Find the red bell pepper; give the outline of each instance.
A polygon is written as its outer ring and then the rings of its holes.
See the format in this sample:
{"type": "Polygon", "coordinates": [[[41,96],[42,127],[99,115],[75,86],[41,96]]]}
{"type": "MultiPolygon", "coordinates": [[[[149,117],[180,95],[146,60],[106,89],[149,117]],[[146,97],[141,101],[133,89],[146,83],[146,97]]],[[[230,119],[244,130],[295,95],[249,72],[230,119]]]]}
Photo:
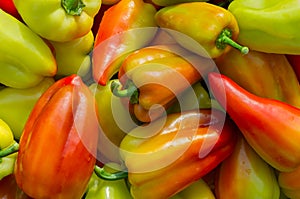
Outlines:
{"type": "Polygon", "coordinates": [[[260,97],[251,93],[244,89],[227,76],[214,73],[208,74],[209,84],[214,96],[237,125],[247,141],[258,154],[268,163],[276,169],[280,171],[291,171],[297,168],[300,164],[300,147],[299,143],[300,137],[300,109],[280,101],[272,99],[260,97]]]}
{"type": "Polygon", "coordinates": [[[90,90],[82,81],[78,75],[73,75],[59,80],[54,84],[39,98],[28,119],[21,137],[19,145],[19,151],[15,166],[14,172],[18,186],[29,196],[35,198],[58,198],[68,199],[81,198],[85,191],[88,184],[89,179],[92,174],[96,160],[95,156],[97,147],[98,129],[98,124],[94,97],[90,90]]]}

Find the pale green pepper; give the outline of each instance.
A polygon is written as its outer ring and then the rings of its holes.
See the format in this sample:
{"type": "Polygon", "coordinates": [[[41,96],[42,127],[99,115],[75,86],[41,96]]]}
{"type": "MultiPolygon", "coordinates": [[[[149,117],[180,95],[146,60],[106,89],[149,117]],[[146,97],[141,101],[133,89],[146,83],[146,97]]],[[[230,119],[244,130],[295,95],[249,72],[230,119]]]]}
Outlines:
{"type": "Polygon", "coordinates": [[[0,83],[4,84],[5,86],[17,88],[27,88],[35,86],[42,81],[44,77],[53,77],[56,73],[57,68],[55,59],[48,45],[40,37],[24,24],[12,16],[0,9],[0,30],[0,39],[1,43],[0,48],[0,83]]]}
{"type": "Polygon", "coordinates": [[[18,89],[7,87],[0,89],[0,118],[6,121],[6,122],[10,127],[14,135],[14,138],[18,141],[21,136],[22,132],[28,117],[34,105],[38,99],[46,89],[50,87],[54,82],[54,78],[45,78],[39,84],[33,87],[25,89],[18,89]]]}
{"type": "Polygon", "coordinates": [[[300,16],[299,18],[300,0],[235,0],[229,4],[228,10],[233,14],[237,21],[240,29],[239,36],[237,40],[241,45],[247,45],[250,49],[263,52],[282,54],[300,54],[300,37],[299,30],[300,16]]]}
{"type": "Polygon", "coordinates": [[[50,42],[54,48],[55,52],[55,56],[57,64],[57,75],[64,76],[72,75],[73,74],[77,74],[83,77],[89,72],[91,64],[91,61],[89,53],[90,53],[93,47],[94,40],[94,36],[91,30],[89,33],[79,38],[70,41],[64,42],[60,42],[50,41],[50,42]]]}

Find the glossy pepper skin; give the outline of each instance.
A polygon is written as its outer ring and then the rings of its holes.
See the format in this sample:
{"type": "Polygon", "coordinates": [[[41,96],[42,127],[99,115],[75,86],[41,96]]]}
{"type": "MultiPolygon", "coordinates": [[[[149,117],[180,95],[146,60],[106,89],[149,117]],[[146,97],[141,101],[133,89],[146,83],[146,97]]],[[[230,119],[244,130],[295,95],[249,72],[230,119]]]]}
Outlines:
{"type": "Polygon", "coordinates": [[[91,65],[91,61],[90,54],[92,50],[94,42],[94,36],[91,30],[90,32],[83,36],[73,40],[66,42],[59,42],[49,41],[53,47],[55,52],[55,56],[57,64],[57,75],[62,76],[68,76],[73,74],[77,74],[83,77],[89,73],[91,65]]]}
{"type": "Polygon", "coordinates": [[[236,51],[231,51],[215,60],[217,66],[221,74],[223,74],[230,78],[246,90],[258,96],[279,100],[300,108],[300,86],[293,68],[287,59],[285,55],[281,54],[266,53],[252,50],[246,55],[242,55],[236,51]]]}
{"type": "MultiPolygon", "coordinates": [[[[227,10],[219,6],[205,2],[190,2],[164,7],[158,11],[155,16],[155,20],[159,27],[165,28],[177,31],[185,34],[199,44],[197,45],[189,40],[184,40],[178,39],[178,42],[184,47],[196,53],[206,57],[215,58],[227,52],[231,49],[230,45],[234,46],[245,54],[249,53],[247,47],[243,47],[234,42],[238,37],[239,33],[239,28],[235,17],[227,10]]],[[[170,33],[176,38],[177,33],[174,34],[170,33]]]]}
{"type": "Polygon", "coordinates": [[[55,59],[48,45],[36,34],[24,24],[12,16],[0,9],[0,26],[6,28],[1,28],[0,33],[1,46],[0,47],[0,63],[1,67],[0,72],[0,83],[10,87],[19,88],[28,88],[37,85],[45,77],[51,77],[56,74],[57,68],[55,59]]]}
{"type": "Polygon", "coordinates": [[[41,95],[55,82],[53,78],[48,77],[45,78],[36,86],[24,89],[19,89],[7,87],[0,89],[0,118],[6,121],[6,122],[10,127],[16,140],[20,139],[23,129],[30,114],[35,104],[38,100],[41,95]]]}
{"type": "Polygon", "coordinates": [[[20,145],[14,172],[18,186],[28,195],[33,198],[62,198],[66,199],[71,198],[81,198],[85,192],[89,179],[92,174],[96,160],[95,156],[97,144],[98,130],[98,124],[96,116],[95,101],[92,94],[88,88],[77,75],[73,75],[61,79],[55,82],[39,99],[35,105],[28,119],[19,143],[20,145]]]}
{"type": "Polygon", "coordinates": [[[96,82],[97,82],[101,85],[106,85],[107,81],[118,71],[120,66],[119,62],[115,64],[115,59],[123,56],[148,44],[152,40],[155,35],[157,26],[154,19],[154,16],[156,12],[156,8],[152,5],[148,3],[144,3],[143,0],[122,0],[112,6],[105,11],[100,23],[95,40],[93,54],[93,76],[96,82]]]}
{"type": "Polygon", "coordinates": [[[101,0],[95,0],[91,1],[85,0],[61,0],[49,1],[45,2],[43,1],[25,0],[27,1],[19,0],[13,0],[17,10],[26,24],[35,32],[42,37],[49,40],[63,42],[72,40],[81,37],[86,34],[91,30],[93,23],[94,18],[101,6],[101,0]]]}
{"type": "Polygon", "coordinates": [[[1,119],[0,120],[0,135],[1,139],[0,144],[0,180],[1,180],[5,177],[13,173],[15,160],[17,156],[17,153],[13,153],[9,155],[4,155],[3,156],[3,151],[7,149],[16,143],[16,142],[14,139],[13,134],[9,126],[6,122],[1,119]]]}
{"type": "Polygon", "coordinates": [[[300,167],[297,167],[296,169],[290,172],[279,172],[278,179],[279,186],[280,186],[283,193],[288,197],[292,199],[295,199],[300,198],[300,184],[299,180],[300,176],[300,167]]]}
{"type": "MultiPolygon", "coordinates": [[[[85,199],[97,199],[95,198],[102,199],[132,199],[132,197],[130,194],[126,180],[128,179],[110,180],[106,180],[98,177],[95,172],[94,172],[89,182],[89,183],[86,194],[85,199]]],[[[120,169],[120,165],[110,162],[106,164],[105,163],[104,168],[112,173],[116,171],[116,169],[120,169]]]]}
{"type": "Polygon", "coordinates": [[[159,119],[146,126],[140,126],[132,130],[122,141],[120,147],[121,154],[128,171],[128,179],[131,185],[131,194],[135,199],[144,198],[152,199],[168,198],[174,195],[201,178],[215,168],[221,162],[232,153],[236,139],[235,135],[236,127],[231,121],[226,119],[224,113],[215,110],[206,109],[202,110],[196,110],[180,113],[170,114],[165,118],[159,119]]]}
{"type": "Polygon", "coordinates": [[[299,24],[300,20],[297,14],[299,10],[300,4],[298,0],[262,0],[258,1],[254,0],[234,0],[229,5],[228,9],[235,17],[238,22],[240,29],[240,33],[238,38],[238,42],[249,47],[250,49],[263,52],[282,54],[299,54],[300,50],[299,46],[300,38],[297,24],[299,24]],[[253,20],[260,22],[258,23],[253,23],[253,20]]]}
{"type": "Polygon", "coordinates": [[[300,109],[283,102],[277,100],[260,97],[250,93],[237,84],[232,80],[226,76],[215,73],[210,73],[208,77],[209,79],[209,84],[213,94],[221,105],[225,108],[228,114],[237,125],[247,141],[254,150],[269,164],[277,170],[287,172],[296,169],[300,164],[300,147],[299,143],[300,137],[300,109]]]}
{"type": "MultiPolygon", "coordinates": [[[[132,110],[133,115],[141,122],[149,122],[161,116],[164,112],[163,108],[168,109],[179,94],[201,79],[206,74],[214,69],[214,63],[210,60],[191,53],[176,45],[157,45],[143,48],[128,55],[122,64],[119,73],[119,78],[122,85],[121,91],[129,91],[132,87],[136,87],[138,89],[130,97],[129,109],[132,110]],[[158,104],[163,107],[154,107],[158,104]]],[[[113,92],[119,88],[117,87],[113,87],[113,92]]]]}
{"type": "Polygon", "coordinates": [[[194,182],[183,190],[170,198],[171,199],[215,199],[215,197],[212,191],[205,181],[203,179],[199,179],[199,180],[194,182]]]}
{"type": "Polygon", "coordinates": [[[234,150],[232,154],[222,162],[220,167],[218,171],[215,188],[216,197],[219,199],[229,199],[238,198],[251,199],[255,198],[266,199],[279,199],[280,191],[275,173],[273,168],[269,165],[258,155],[241,135],[240,135],[234,150]]]}
{"type": "Polygon", "coordinates": [[[99,155],[98,159],[113,162],[120,163],[121,159],[119,153],[119,146],[122,140],[127,133],[137,125],[131,120],[130,115],[128,111],[121,101],[121,99],[113,95],[110,88],[112,81],[119,81],[116,79],[109,81],[106,86],[102,86],[97,83],[94,83],[89,86],[90,90],[93,92],[97,103],[97,107],[98,113],[101,113],[98,118],[100,129],[98,148],[99,155]]]}

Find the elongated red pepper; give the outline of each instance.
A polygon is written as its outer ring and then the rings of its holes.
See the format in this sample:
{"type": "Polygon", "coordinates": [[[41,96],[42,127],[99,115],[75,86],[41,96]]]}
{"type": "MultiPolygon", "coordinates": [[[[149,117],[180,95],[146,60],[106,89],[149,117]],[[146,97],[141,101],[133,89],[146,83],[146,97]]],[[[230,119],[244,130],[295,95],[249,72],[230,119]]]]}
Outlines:
{"type": "Polygon", "coordinates": [[[96,115],[95,102],[92,93],[77,74],[59,80],[54,84],[40,97],[32,111],[26,124],[20,140],[20,146],[14,172],[18,186],[27,194],[34,198],[55,198],[72,199],[81,198],[84,193],[96,161],[95,156],[97,144],[98,130],[98,123],[96,115]]]}
{"type": "Polygon", "coordinates": [[[299,143],[300,137],[300,109],[283,102],[271,99],[259,97],[259,96],[252,94],[244,89],[232,80],[226,76],[215,73],[209,73],[209,84],[213,94],[219,102],[226,110],[230,117],[232,118],[239,128],[247,141],[260,156],[268,163],[279,171],[291,171],[297,168],[300,164],[300,147],[299,143]]]}
{"type": "Polygon", "coordinates": [[[141,0],[123,0],[113,5],[105,11],[100,23],[95,39],[93,55],[93,76],[96,82],[102,85],[105,85],[112,75],[118,71],[119,67],[119,62],[115,62],[118,57],[121,57],[134,50],[136,50],[148,44],[153,39],[157,29],[152,27],[157,27],[154,18],[156,11],[155,7],[151,4],[145,3],[141,0]]]}

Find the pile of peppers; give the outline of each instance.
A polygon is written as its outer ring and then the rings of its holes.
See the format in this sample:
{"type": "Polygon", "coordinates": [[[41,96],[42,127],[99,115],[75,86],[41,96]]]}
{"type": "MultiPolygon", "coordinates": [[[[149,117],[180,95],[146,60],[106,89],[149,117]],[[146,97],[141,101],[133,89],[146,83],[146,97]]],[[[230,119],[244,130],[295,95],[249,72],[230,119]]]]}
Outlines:
{"type": "Polygon", "coordinates": [[[61,0],[46,1],[25,0],[0,0],[0,89],[0,198],[11,199],[103,199],[254,199],[300,199],[300,43],[299,24],[300,2],[296,0],[61,0]]]}

